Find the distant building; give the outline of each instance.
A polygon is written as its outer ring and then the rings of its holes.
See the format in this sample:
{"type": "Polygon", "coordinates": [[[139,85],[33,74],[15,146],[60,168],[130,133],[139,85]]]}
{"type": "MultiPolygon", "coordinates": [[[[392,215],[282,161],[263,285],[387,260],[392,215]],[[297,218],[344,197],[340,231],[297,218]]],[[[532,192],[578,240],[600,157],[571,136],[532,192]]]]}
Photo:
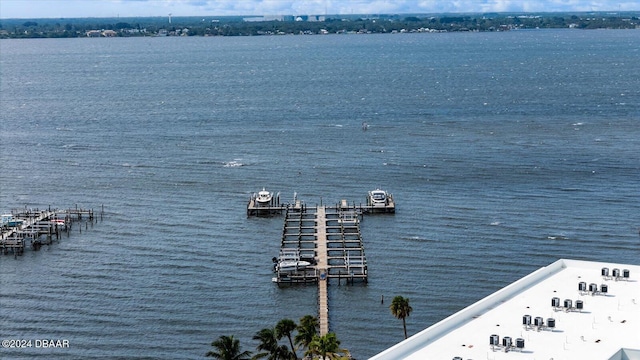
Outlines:
{"type": "Polygon", "coordinates": [[[314,22],[321,22],[325,21],[325,16],[321,15],[301,15],[295,17],[295,21],[299,22],[303,21],[314,22]]]}
{"type": "Polygon", "coordinates": [[[251,17],[243,18],[243,21],[248,22],[253,22],[272,21],[284,21],[285,16],[261,16],[259,17],[251,17]]]}
{"type": "Polygon", "coordinates": [[[140,29],[132,28],[134,29],[127,29],[121,30],[124,32],[130,34],[137,34],[146,33],[146,28],[140,29]]]}
{"type": "Polygon", "coordinates": [[[90,30],[86,32],[87,37],[115,37],[117,36],[117,32],[113,30],[90,30]]]}

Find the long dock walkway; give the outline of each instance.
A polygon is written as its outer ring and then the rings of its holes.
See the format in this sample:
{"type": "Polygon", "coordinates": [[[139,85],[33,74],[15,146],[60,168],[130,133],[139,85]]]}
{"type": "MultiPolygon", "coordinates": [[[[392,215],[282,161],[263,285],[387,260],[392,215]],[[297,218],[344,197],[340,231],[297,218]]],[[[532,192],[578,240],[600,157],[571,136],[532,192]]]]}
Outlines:
{"type": "Polygon", "coordinates": [[[316,215],[316,236],[318,260],[316,266],[320,274],[320,279],[318,282],[318,297],[320,333],[321,336],[326,335],[329,331],[329,319],[328,296],[328,284],[327,273],[328,267],[326,223],[326,211],[325,207],[321,206],[317,208],[316,215]]]}

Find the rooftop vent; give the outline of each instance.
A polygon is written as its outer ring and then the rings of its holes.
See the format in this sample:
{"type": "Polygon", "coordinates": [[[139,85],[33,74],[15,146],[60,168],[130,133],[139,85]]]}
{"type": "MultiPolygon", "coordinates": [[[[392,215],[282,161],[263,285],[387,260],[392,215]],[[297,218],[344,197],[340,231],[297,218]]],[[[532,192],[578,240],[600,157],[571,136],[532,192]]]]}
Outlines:
{"type": "Polygon", "coordinates": [[[600,289],[601,293],[606,294],[608,291],[608,286],[605,284],[601,284],[600,289]]]}
{"type": "Polygon", "coordinates": [[[584,292],[588,289],[587,288],[586,282],[579,282],[578,286],[578,290],[582,292],[584,292]]]}
{"type": "Polygon", "coordinates": [[[544,325],[544,321],[542,317],[535,317],[534,321],[534,325],[537,326],[542,326],[544,325]]]}
{"type": "Polygon", "coordinates": [[[512,342],[512,338],[508,336],[504,336],[502,342],[504,347],[511,347],[512,342]]]}
{"type": "Polygon", "coordinates": [[[555,328],[555,319],[553,318],[548,318],[547,321],[547,327],[551,329],[555,328]]]}
{"type": "Polygon", "coordinates": [[[620,270],[618,268],[614,268],[612,271],[612,276],[616,278],[620,277],[620,270]]]}
{"type": "Polygon", "coordinates": [[[564,302],[564,307],[568,309],[572,308],[572,300],[570,299],[565,299],[564,302]]]}

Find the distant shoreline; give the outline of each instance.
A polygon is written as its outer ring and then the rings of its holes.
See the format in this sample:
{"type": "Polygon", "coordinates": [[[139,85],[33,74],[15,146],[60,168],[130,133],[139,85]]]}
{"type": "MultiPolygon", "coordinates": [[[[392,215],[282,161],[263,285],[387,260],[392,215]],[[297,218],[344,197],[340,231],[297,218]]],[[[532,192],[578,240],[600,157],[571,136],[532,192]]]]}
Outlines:
{"type": "Polygon", "coordinates": [[[531,29],[571,28],[578,29],[640,29],[640,12],[606,13],[601,13],[486,14],[410,15],[375,15],[325,16],[319,15],[264,17],[173,17],[112,18],[4,19],[0,20],[0,39],[15,38],[56,38],[111,37],[174,36],[250,36],[283,35],[348,34],[362,34],[436,32],[483,32],[531,29]]]}

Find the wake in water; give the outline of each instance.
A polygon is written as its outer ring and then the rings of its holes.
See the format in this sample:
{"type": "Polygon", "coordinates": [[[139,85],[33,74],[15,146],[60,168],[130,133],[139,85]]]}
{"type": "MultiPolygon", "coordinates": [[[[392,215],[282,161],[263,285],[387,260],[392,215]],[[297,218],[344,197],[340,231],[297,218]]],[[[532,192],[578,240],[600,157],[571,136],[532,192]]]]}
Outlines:
{"type": "Polygon", "coordinates": [[[223,166],[224,167],[228,168],[233,167],[238,167],[245,166],[245,164],[235,160],[227,162],[225,162],[223,166]]]}

